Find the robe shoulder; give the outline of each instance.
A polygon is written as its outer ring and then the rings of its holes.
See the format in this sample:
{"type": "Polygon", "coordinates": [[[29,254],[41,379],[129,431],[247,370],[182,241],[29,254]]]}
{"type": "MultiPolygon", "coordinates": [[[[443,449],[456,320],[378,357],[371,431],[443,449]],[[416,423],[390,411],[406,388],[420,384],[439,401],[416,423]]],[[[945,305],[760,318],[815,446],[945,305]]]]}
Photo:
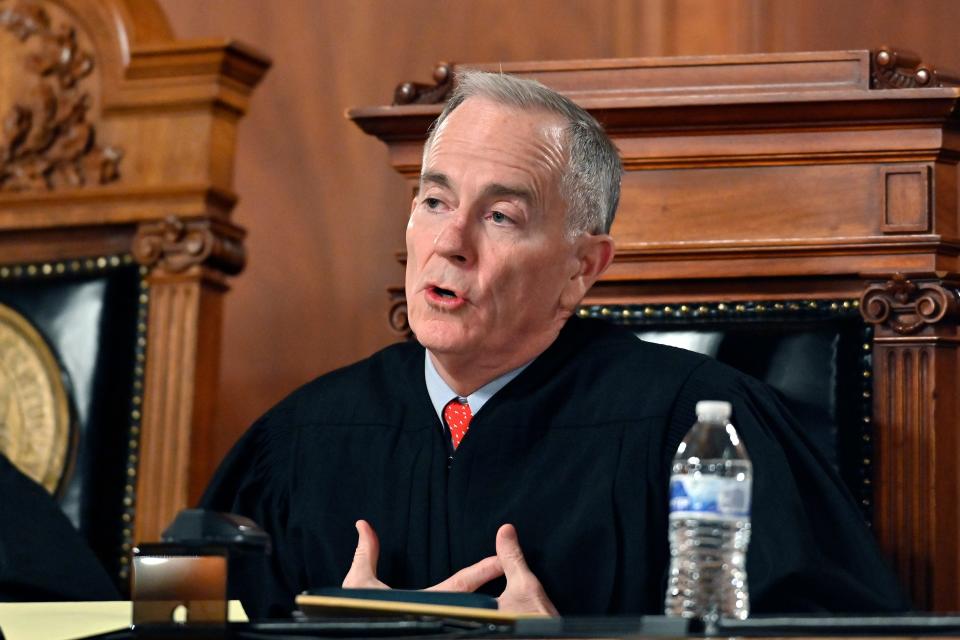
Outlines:
{"type": "Polygon", "coordinates": [[[296,450],[297,434],[300,430],[321,428],[330,425],[377,424],[402,424],[403,408],[418,379],[422,387],[423,348],[415,343],[398,343],[382,350],[363,360],[320,376],[298,388],[259,418],[233,447],[219,467],[201,500],[203,507],[223,511],[236,506],[238,486],[256,497],[270,496],[277,500],[284,500],[285,470],[291,470],[296,450]]]}
{"type": "Polygon", "coordinates": [[[43,488],[21,472],[0,453],[0,501],[3,515],[0,519],[0,601],[118,600],[119,593],[95,555],[52,498],[43,488]]]}

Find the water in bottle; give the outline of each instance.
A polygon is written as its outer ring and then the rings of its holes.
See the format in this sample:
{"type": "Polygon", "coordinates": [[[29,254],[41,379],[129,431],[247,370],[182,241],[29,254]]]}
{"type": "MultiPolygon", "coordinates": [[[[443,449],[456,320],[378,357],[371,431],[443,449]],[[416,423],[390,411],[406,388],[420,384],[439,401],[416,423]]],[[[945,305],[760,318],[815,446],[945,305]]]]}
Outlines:
{"type": "Polygon", "coordinates": [[[666,615],[701,619],[712,628],[719,617],[746,618],[750,610],[745,560],[750,536],[750,509],[752,478],[752,466],[746,450],[730,420],[731,404],[721,401],[700,401],[696,407],[697,421],[679,446],[673,461],[670,483],[669,531],[671,559],[665,602],[666,615]]]}

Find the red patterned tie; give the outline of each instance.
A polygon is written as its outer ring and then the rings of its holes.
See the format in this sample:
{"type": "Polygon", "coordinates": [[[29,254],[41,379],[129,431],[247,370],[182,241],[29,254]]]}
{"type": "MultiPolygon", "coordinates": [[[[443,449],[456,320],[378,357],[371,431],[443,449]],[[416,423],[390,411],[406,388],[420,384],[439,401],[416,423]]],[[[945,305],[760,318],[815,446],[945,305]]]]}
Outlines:
{"type": "Polygon", "coordinates": [[[456,449],[467,432],[473,416],[469,405],[465,402],[460,402],[456,397],[444,406],[443,415],[445,420],[449,428],[453,447],[456,449]]]}

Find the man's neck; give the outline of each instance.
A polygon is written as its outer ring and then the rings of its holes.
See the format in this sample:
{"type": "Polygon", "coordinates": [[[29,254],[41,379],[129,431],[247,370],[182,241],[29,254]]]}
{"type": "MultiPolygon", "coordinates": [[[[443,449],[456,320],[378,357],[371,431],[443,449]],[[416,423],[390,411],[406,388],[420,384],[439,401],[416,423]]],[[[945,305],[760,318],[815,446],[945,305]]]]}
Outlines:
{"type": "Polygon", "coordinates": [[[559,333],[559,329],[556,334],[531,348],[508,359],[498,358],[496,364],[488,365],[474,357],[466,358],[452,354],[434,353],[428,349],[427,352],[438,374],[451,389],[460,396],[466,397],[497,378],[530,362],[546,350],[554,341],[559,333]]]}

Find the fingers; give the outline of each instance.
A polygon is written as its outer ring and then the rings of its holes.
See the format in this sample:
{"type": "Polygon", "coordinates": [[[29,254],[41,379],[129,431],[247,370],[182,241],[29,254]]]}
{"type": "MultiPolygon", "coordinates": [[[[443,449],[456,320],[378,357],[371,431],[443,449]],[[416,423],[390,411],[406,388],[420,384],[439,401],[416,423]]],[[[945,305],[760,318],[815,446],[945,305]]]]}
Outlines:
{"type": "Polygon", "coordinates": [[[498,599],[498,606],[500,610],[518,613],[531,613],[549,616],[559,616],[558,611],[550,600],[538,579],[529,568],[522,552],[515,527],[510,524],[505,524],[497,531],[496,544],[497,557],[503,569],[507,582],[506,588],[498,599]]]}
{"type": "Polygon", "coordinates": [[[478,562],[462,569],[445,580],[427,589],[429,591],[443,591],[472,592],[488,582],[504,574],[499,559],[495,556],[490,556],[478,562]]]}
{"type": "Polygon", "coordinates": [[[504,573],[508,580],[513,576],[519,576],[530,572],[523,554],[515,527],[511,524],[504,524],[498,529],[495,545],[497,556],[503,567],[504,573]]]}
{"type": "Polygon", "coordinates": [[[358,533],[358,541],[353,560],[350,568],[344,579],[342,586],[346,588],[389,588],[378,579],[376,575],[379,552],[379,542],[376,534],[371,525],[364,520],[358,520],[355,525],[358,533]]]}

